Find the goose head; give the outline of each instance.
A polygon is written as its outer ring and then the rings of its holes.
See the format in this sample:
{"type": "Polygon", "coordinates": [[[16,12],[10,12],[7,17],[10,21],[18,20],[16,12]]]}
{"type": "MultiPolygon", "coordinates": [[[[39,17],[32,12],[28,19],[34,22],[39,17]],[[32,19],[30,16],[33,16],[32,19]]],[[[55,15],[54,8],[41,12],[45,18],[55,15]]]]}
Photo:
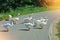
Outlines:
{"type": "Polygon", "coordinates": [[[12,18],[12,15],[9,15],[9,18],[12,18]]]}

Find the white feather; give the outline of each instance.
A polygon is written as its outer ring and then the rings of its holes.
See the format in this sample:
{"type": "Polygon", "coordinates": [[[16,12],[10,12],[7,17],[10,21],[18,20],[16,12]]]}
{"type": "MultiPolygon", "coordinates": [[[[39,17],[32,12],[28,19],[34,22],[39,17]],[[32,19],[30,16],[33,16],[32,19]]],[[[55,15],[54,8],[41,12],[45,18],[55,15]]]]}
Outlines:
{"type": "Polygon", "coordinates": [[[19,17],[16,17],[15,20],[18,21],[19,19],[19,17]]]}
{"type": "Polygon", "coordinates": [[[35,25],[34,22],[32,23],[25,23],[23,24],[27,27],[33,27],[35,25]]]}
{"type": "Polygon", "coordinates": [[[6,22],[3,26],[4,28],[8,28],[13,26],[13,22],[10,23],[9,21],[7,24],[6,22]]]}

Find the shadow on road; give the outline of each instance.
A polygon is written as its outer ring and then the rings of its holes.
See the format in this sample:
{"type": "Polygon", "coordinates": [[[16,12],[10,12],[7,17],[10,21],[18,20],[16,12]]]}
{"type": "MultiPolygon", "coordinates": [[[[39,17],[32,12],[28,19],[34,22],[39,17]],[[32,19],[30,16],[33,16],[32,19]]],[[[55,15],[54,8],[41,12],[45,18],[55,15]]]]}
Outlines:
{"type": "Polygon", "coordinates": [[[44,28],[39,28],[35,27],[37,28],[32,28],[35,29],[42,29],[44,28]]]}
{"type": "Polygon", "coordinates": [[[30,31],[27,29],[19,29],[19,31],[30,31]]]}

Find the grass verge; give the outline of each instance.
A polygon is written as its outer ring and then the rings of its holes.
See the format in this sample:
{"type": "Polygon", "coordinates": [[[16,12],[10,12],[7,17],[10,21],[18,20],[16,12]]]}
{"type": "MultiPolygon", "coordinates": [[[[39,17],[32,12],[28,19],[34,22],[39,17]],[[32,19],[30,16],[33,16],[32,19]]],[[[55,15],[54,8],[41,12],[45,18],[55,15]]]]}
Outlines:
{"type": "Polygon", "coordinates": [[[58,30],[57,35],[59,39],[60,37],[60,20],[57,24],[57,32],[58,30]]]}

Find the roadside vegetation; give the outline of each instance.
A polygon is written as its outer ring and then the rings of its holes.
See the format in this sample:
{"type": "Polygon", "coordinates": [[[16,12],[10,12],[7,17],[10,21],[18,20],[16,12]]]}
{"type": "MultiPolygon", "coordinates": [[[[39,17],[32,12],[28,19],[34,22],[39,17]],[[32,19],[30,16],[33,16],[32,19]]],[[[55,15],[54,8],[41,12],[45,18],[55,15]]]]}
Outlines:
{"type": "Polygon", "coordinates": [[[32,13],[33,13],[44,11],[57,9],[53,7],[54,8],[50,7],[47,6],[51,6],[52,2],[51,0],[50,2],[47,0],[0,0],[0,20],[7,19],[8,15],[10,14],[14,17],[15,15],[16,17],[19,12],[21,14],[19,15],[24,15],[32,13]]]}
{"type": "Polygon", "coordinates": [[[52,7],[54,8],[50,7],[37,7],[33,6],[35,7],[31,6],[24,6],[26,7],[16,8],[16,10],[13,10],[12,8],[7,12],[1,12],[0,15],[0,21],[3,20],[7,19],[8,17],[8,15],[12,15],[14,17],[18,15],[19,12],[21,17],[21,15],[24,15],[34,13],[45,11],[54,10],[56,10],[56,8],[52,7]]]}
{"type": "Polygon", "coordinates": [[[60,39],[60,20],[57,24],[57,28],[58,32],[57,31],[57,35],[60,39]]]}

